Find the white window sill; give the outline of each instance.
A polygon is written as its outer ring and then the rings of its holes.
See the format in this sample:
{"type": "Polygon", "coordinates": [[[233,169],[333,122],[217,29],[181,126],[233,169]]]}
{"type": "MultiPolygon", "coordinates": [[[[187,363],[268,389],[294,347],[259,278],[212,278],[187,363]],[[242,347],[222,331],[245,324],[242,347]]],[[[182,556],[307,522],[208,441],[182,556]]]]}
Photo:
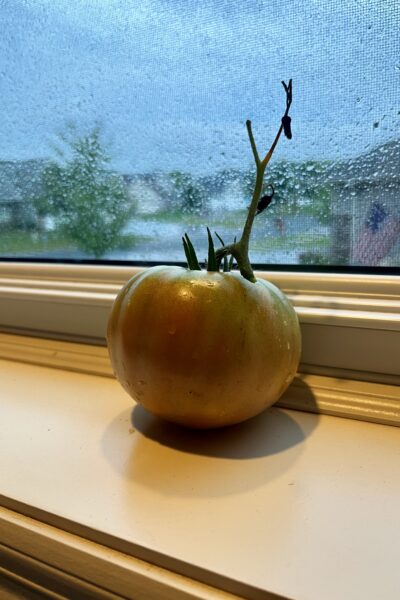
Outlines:
{"type": "Polygon", "coordinates": [[[1,360],[1,421],[3,425],[0,446],[1,497],[0,538],[6,565],[24,565],[17,577],[41,571],[36,586],[52,581],[56,589],[90,590],[100,598],[112,598],[112,593],[131,598],[229,598],[235,595],[250,598],[287,598],[318,600],[397,598],[400,594],[398,559],[400,552],[399,504],[400,500],[400,428],[275,407],[246,424],[218,432],[198,433],[181,430],[148,417],[141,408],[132,408],[132,401],[112,378],[1,360]]]}

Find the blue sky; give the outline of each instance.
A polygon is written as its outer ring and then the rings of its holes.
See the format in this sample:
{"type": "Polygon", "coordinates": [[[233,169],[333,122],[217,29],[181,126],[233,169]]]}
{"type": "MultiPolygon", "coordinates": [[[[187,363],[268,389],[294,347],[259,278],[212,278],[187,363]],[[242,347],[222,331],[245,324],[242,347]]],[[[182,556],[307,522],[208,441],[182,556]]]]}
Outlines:
{"type": "Polygon", "coordinates": [[[301,0],[201,0],[23,0],[0,0],[1,49],[0,58],[0,159],[21,159],[52,156],[51,144],[70,122],[83,132],[100,122],[114,167],[125,172],[183,169],[200,173],[252,164],[244,120],[251,118],[259,146],[267,148],[280,121],[284,100],[280,80],[294,78],[293,124],[294,138],[280,144],[277,155],[291,159],[352,157],[388,140],[400,138],[400,3],[396,0],[301,0]]]}

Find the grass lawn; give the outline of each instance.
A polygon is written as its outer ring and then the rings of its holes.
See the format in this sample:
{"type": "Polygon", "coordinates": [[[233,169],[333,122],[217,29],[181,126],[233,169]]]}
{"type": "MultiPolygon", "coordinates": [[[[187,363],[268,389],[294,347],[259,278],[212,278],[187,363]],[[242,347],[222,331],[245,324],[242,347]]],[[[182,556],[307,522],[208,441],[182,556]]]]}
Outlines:
{"type": "Polygon", "coordinates": [[[263,239],[252,240],[250,243],[253,250],[261,251],[276,250],[294,250],[296,249],[300,251],[324,251],[330,246],[331,242],[328,236],[320,235],[311,235],[306,233],[294,234],[296,235],[271,237],[268,236],[263,239]]]}
{"type": "Polygon", "coordinates": [[[64,237],[54,232],[43,233],[16,231],[10,232],[1,232],[0,237],[0,253],[4,255],[11,254],[26,254],[51,251],[55,251],[63,249],[75,249],[72,243],[64,237]]]}
{"type": "MultiPolygon", "coordinates": [[[[91,258],[91,256],[79,250],[76,244],[65,236],[55,231],[45,233],[31,232],[14,232],[1,232],[0,239],[0,255],[12,257],[30,257],[49,256],[53,255],[66,257],[72,253],[81,257],[91,258]]],[[[291,251],[295,250],[301,253],[319,253],[324,255],[331,242],[329,236],[321,234],[311,234],[307,232],[288,235],[266,235],[262,238],[257,238],[250,241],[252,251],[264,252],[273,251],[291,251]]],[[[127,234],[122,237],[117,247],[112,250],[119,251],[134,251],[136,245],[148,242],[149,246],[155,243],[162,245],[162,240],[155,240],[145,235],[127,234]]],[[[233,219],[228,216],[223,219],[214,221],[211,225],[214,232],[223,226],[225,230],[231,228],[240,236],[241,231],[239,216],[235,215],[233,219]]],[[[181,224],[184,219],[177,219],[176,214],[174,219],[169,222],[181,224]]],[[[189,219],[193,225],[193,214],[189,219]]],[[[201,223],[207,222],[203,217],[201,223]]],[[[177,240],[178,245],[181,240],[177,240]]]]}
{"type": "MultiPolygon", "coordinates": [[[[63,252],[67,253],[80,251],[74,242],[56,231],[44,233],[32,232],[17,232],[2,232],[0,235],[0,254],[4,256],[13,256],[18,255],[25,256],[43,254],[50,255],[55,252],[63,252]]],[[[129,234],[123,236],[116,250],[131,250],[137,242],[147,240],[148,236],[140,236],[129,234]]]]}
{"type": "MultiPolygon", "coordinates": [[[[247,208],[231,210],[225,213],[207,214],[186,213],[178,211],[161,211],[150,214],[145,214],[137,215],[138,220],[144,222],[151,221],[155,221],[163,223],[182,224],[195,226],[202,225],[206,228],[207,224],[212,230],[219,227],[230,228],[234,228],[241,232],[246,220],[247,214],[247,208]]],[[[308,216],[311,217],[315,216],[310,207],[298,208],[297,213],[281,210],[274,212],[265,213],[259,218],[272,221],[277,218],[300,217],[308,216]]],[[[259,219],[256,218],[256,225],[259,219]]]]}
{"type": "Polygon", "coordinates": [[[155,221],[163,223],[180,224],[192,225],[195,226],[200,225],[209,226],[214,228],[220,226],[242,228],[246,218],[247,210],[235,210],[219,218],[212,215],[203,214],[187,213],[176,211],[161,211],[151,214],[143,214],[137,216],[140,221],[155,221]]]}

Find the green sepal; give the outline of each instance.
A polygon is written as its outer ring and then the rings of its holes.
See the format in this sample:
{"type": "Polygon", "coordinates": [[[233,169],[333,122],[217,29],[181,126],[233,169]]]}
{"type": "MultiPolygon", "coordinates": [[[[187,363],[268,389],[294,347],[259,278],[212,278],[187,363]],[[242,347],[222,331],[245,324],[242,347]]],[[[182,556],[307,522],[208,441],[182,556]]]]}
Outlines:
{"type": "MultiPolygon", "coordinates": [[[[231,271],[233,267],[234,256],[232,255],[231,254],[229,261],[228,267],[228,271],[231,271]]],[[[234,238],[234,243],[236,243],[236,235],[234,238]]]]}
{"type": "Polygon", "coordinates": [[[190,253],[188,248],[187,243],[184,237],[182,237],[182,240],[185,254],[188,266],[188,267],[191,271],[191,260],[190,253]]]}
{"type": "Polygon", "coordinates": [[[227,256],[224,256],[223,261],[223,272],[229,272],[229,265],[227,256]]]}
{"type": "MultiPolygon", "coordinates": [[[[219,234],[215,231],[214,232],[216,236],[220,242],[223,248],[225,246],[224,242],[219,234]]],[[[217,269],[219,272],[221,266],[222,258],[217,258],[217,269]]]]}
{"type": "Polygon", "coordinates": [[[214,245],[212,237],[209,229],[207,226],[208,240],[208,251],[207,270],[210,271],[217,271],[219,270],[216,258],[214,245]]]}
{"type": "Polygon", "coordinates": [[[184,248],[188,264],[190,270],[201,270],[194,247],[187,233],[185,233],[183,240],[184,244],[184,248]],[[186,242],[186,247],[185,245],[186,242]]]}
{"type": "Polygon", "coordinates": [[[223,248],[225,245],[225,244],[221,237],[220,235],[219,237],[219,235],[216,231],[214,232],[216,236],[220,242],[223,248]]]}

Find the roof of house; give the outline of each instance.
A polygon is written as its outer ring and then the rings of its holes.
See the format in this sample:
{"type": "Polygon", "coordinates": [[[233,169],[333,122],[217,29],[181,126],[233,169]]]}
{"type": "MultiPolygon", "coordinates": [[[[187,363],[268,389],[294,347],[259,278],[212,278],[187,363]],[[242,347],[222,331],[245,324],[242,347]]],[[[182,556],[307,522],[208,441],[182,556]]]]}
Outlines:
{"type": "Polygon", "coordinates": [[[354,158],[343,161],[338,161],[332,164],[328,169],[328,181],[334,184],[344,184],[349,187],[361,184],[391,184],[400,182],[400,140],[393,140],[376,147],[367,153],[362,154],[354,158]]]}

